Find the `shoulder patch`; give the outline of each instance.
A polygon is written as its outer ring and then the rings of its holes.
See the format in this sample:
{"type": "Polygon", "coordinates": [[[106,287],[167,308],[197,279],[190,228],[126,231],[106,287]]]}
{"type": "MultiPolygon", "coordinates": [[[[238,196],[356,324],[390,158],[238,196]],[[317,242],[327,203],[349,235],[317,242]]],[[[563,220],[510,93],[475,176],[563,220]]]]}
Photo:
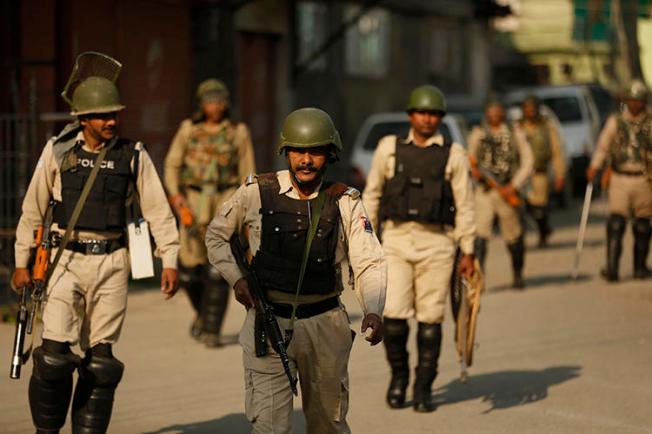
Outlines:
{"type": "Polygon", "coordinates": [[[348,187],[346,191],[342,194],[350,196],[352,199],[356,199],[359,198],[361,194],[360,191],[353,187],[348,187]]]}

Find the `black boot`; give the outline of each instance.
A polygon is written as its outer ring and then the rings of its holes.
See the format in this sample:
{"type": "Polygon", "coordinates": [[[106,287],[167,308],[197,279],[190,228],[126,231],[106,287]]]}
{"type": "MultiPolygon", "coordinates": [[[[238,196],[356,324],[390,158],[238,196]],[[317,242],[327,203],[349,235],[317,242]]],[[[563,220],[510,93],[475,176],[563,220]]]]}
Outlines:
{"type": "Polygon", "coordinates": [[[217,347],[222,346],[221,331],[230,296],[230,289],[228,283],[224,280],[220,276],[211,265],[207,265],[204,274],[204,285],[201,313],[202,325],[202,341],[209,347],[217,347]]]}
{"type": "Polygon", "coordinates": [[[479,237],[476,237],[474,244],[474,252],[475,256],[478,260],[482,269],[484,270],[484,265],[486,256],[487,248],[487,239],[479,237]]]}
{"type": "Polygon", "coordinates": [[[386,352],[386,356],[391,369],[391,378],[386,397],[386,401],[390,408],[402,408],[405,403],[406,390],[409,383],[409,359],[406,347],[409,333],[409,327],[406,319],[394,319],[385,317],[383,321],[383,340],[386,352]]]}
{"type": "Polygon", "coordinates": [[[547,242],[548,238],[552,232],[552,230],[549,224],[549,219],[548,212],[546,207],[532,207],[532,214],[536,222],[538,227],[539,237],[538,248],[544,248],[547,246],[547,242]]]}
{"type": "Polygon", "coordinates": [[[513,288],[521,289],[525,287],[524,281],[522,276],[522,272],[524,265],[525,248],[523,234],[517,240],[512,243],[508,244],[508,250],[510,251],[512,263],[513,273],[513,288]]]}
{"type": "Polygon", "coordinates": [[[619,264],[622,251],[622,239],[624,234],[626,223],[626,219],[624,216],[616,214],[611,214],[608,219],[607,224],[607,260],[606,269],[603,269],[601,274],[608,282],[615,282],[619,280],[619,264]]]}
{"type": "Polygon", "coordinates": [[[201,314],[202,296],[203,286],[198,276],[198,267],[186,267],[180,264],[179,265],[179,287],[185,289],[196,315],[195,319],[191,325],[190,333],[193,338],[199,339],[202,329],[201,314]]]}
{"type": "Polygon", "coordinates": [[[441,324],[428,324],[420,322],[417,335],[418,357],[418,364],[415,370],[416,379],[414,384],[413,407],[416,412],[431,412],[435,410],[436,406],[432,401],[432,385],[437,375],[438,359],[440,354],[442,334],[441,324]]]}
{"type": "Polygon", "coordinates": [[[122,377],[125,365],[113,356],[110,344],[99,344],[88,350],[79,370],[79,378],[75,390],[72,407],[72,434],[103,434],[107,432],[112,412],[115,390],[122,377]]]}
{"type": "Polygon", "coordinates": [[[647,267],[647,259],[649,252],[652,230],[649,218],[637,218],[634,222],[632,227],[634,234],[634,278],[639,279],[644,279],[650,276],[650,271],[647,267]]]}
{"type": "Polygon", "coordinates": [[[70,403],[72,393],[73,373],[80,362],[79,358],[70,351],[69,344],[50,340],[44,339],[42,345],[34,350],[33,355],[34,368],[30,379],[28,396],[33,422],[38,432],[51,434],[56,433],[63,427],[70,403]]]}

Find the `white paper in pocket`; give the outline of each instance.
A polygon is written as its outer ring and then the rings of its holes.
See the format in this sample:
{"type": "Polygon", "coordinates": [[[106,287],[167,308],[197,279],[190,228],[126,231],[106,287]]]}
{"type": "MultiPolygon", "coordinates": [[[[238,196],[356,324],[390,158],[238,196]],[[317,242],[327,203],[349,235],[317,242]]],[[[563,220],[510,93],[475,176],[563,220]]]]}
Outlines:
{"type": "Polygon", "coordinates": [[[128,231],[129,249],[132,278],[135,279],[149,278],[154,276],[154,271],[149,229],[148,224],[144,219],[140,219],[137,227],[135,222],[129,223],[127,227],[128,231]]]}

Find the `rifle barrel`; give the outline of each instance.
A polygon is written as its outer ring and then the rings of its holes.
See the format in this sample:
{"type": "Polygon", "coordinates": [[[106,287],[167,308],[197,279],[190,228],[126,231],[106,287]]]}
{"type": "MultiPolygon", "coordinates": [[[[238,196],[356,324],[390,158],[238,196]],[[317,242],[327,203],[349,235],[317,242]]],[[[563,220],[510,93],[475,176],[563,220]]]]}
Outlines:
{"type": "Polygon", "coordinates": [[[27,311],[28,289],[23,287],[23,290],[19,307],[19,313],[16,322],[16,329],[12,354],[10,374],[10,379],[19,379],[21,374],[21,369],[22,365],[26,326],[28,315],[27,311]]]}

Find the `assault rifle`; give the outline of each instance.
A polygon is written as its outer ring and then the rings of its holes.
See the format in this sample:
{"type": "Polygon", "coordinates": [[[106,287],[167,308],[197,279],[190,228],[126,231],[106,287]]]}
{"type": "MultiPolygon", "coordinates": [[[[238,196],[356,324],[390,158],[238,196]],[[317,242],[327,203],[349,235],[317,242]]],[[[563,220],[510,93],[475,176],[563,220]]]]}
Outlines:
{"type": "Polygon", "coordinates": [[[24,353],[25,334],[32,334],[34,319],[36,315],[37,309],[41,302],[47,285],[49,261],[51,246],[50,228],[52,224],[53,216],[53,205],[51,202],[47,210],[44,223],[38,227],[36,235],[36,244],[37,248],[32,273],[32,277],[34,288],[31,293],[31,305],[28,311],[29,295],[30,293],[27,287],[23,288],[20,301],[15,334],[11,365],[10,378],[15,379],[20,379],[21,367],[28,359],[31,349],[24,353]]]}
{"type": "MultiPolygon", "coordinates": [[[[257,319],[261,318],[264,331],[263,344],[265,345],[268,338],[272,347],[279,356],[292,391],[294,395],[298,395],[297,386],[297,380],[293,375],[290,369],[289,358],[287,352],[286,343],[271,306],[267,302],[255,272],[249,265],[244,247],[243,247],[238,234],[234,234],[230,240],[231,249],[237,264],[241,271],[245,276],[254,301],[257,319]]],[[[257,356],[260,356],[258,349],[259,342],[256,342],[257,352],[257,356]]]]}
{"type": "Polygon", "coordinates": [[[515,208],[521,206],[522,202],[521,198],[519,197],[517,193],[506,195],[502,192],[501,188],[504,185],[497,181],[495,177],[492,173],[485,169],[479,166],[476,158],[472,156],[470,158],[471,162],[472,170],[477,171],[480,175],[482,181],[490,188],[495,190],[499,192],[505,201],[511,206],[515,208]]]}

